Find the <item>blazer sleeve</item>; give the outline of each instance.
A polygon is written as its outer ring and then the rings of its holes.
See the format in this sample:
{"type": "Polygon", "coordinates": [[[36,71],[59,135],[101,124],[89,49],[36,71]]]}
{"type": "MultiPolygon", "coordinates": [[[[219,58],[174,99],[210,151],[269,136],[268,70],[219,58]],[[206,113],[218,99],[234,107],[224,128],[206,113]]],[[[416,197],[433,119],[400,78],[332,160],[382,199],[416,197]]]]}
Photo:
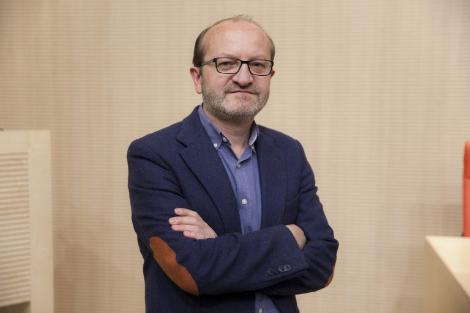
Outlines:
{"type": "Polygon", "coordinates": [[[309,266],[302,251],[298,247],[290,231],[282,224],[243,235],[237,233],[223,234],[213,239],[197,240],[184,237],[180,232],[172,231],[168,219],[174,215],[174,208],[181,207],[190,208],[182,192],[180,184],[175,173],[178,169],[168,164],[161,155],[152,150],[144,143],[138,140],[132,143],[128,151],[129,178],[128,183],[132,213],[133,224],[139,238],[152,253],[155,260],[168,277],[183,290],[192,294],[219,294],[259,290],[293,278],[304,272],[309,266]]]}
{"type": "Polygon", "coordinates": [[[261,292],[268,295],[292,295],[310,292],[318,290],[328,286],[333,277],[335,263],[338,246],[338,241],[334,238],[334,234],[332,229],[328,223],[318,196],[313,172],[307,160],[303,149],[300,143],[298,143],[302,160],[301,180],[299,192],[299,198],[298,213],[296,223],[304,232],[307,238],[307,242],[302,251],[302,253],[308,265],[307,270],[292,278],[270,286],[260,291],[261,292]]]}

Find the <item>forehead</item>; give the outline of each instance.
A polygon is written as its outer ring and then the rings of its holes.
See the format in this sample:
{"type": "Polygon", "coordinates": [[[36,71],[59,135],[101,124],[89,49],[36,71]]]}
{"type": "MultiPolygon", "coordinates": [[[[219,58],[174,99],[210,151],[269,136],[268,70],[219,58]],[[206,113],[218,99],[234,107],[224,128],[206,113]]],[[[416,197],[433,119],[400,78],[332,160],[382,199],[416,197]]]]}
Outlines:
{"type": "Polygon", "coordinates": [[[264,31],[260,29],[257,25],[244,21],[226,21],[212,27],[206,34],[204,41],[204,47],[206,59],[223,56],[231,56],[243,59],[257,58],[270,59],[271,51],[271,47],[270,42],[264,31]]]}

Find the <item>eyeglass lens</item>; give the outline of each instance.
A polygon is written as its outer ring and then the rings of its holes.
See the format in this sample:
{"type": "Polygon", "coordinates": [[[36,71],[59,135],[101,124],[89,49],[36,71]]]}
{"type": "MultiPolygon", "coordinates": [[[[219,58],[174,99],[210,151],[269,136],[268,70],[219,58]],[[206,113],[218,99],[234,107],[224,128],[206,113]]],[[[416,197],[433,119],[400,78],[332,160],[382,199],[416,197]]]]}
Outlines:
{"type": "Polygon", "coordinates": [[[242,61],[238,59],[230,58],[216,58],[215,62],[217,69],[220,73],[229,74],[236,74],[240,69],[243,63],[247,63],[247,64],[252,75],[266,75],[270,74],[272,66],[272,62],[267,60],[260,60],[242,61]]]}

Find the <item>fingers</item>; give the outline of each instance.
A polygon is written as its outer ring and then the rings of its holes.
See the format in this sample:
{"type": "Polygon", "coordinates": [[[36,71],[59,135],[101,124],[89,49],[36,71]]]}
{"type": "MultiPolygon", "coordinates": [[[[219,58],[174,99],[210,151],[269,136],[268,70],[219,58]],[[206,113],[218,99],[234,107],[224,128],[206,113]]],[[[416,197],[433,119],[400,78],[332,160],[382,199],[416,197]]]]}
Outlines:
{"type": "Polygon", "coordinates": [[[182,232],[186,231],[195,232],[202,231],[202,228],[198,226],[185,224],[177,225],[179,224],[175,224],[171,226],[173,230],[182,232]]]}
{"type": "Polygon", "coordinates": [[[199,217],[199,214],[195,211],[185,208],[175,208],[175,214],[181,216],[188,216],[199,217]]]}
{"type": "Polygon", "coordinates": [[[187,237],[189,237],[197,239],[201,239],[216,238],[217,236],[215,232],[205,223],[202,224],[196,224],[198,225],[189,224],[172,224],[171,227],[174,231],[184,232],[182,233],[187,237]]]}
{"type": "Polygon", "coordinates": [[[203,224],[203,220],[199,218],[199,219],[195,217],[189,216],[179,216],[177,217],[173,217],[169,219],[170,224],[173,225],[182,224],[201,225],[203,224]]]}
{"type": "Polygon", "coordinates": [[[201,234],[197,232],[188,231],[184,231],[183,234],[186,237],[195,239],[199,240],[204,239],[208,239],[205,237],[201,234]]]}
{"type": "Polygon", "coordinates": [[[199,215],[196,211],[184,208],[175,208],[175,213],[177,216],[172,217],[169,219],[169,223],[174,231],[182,232],[184,236],[191,238],[197,239],[201,239],[216,238],[217,234],[213,230],[199,215]]]}
{"type": "Polygon", "coordinates": [[[203,226],[207,225],[203,219],[201,218],[197,212],[189,209],[183,208],[175,208],[175,214],[177,214],[177,216],[169,219],[169,223],[173,225],[178,224],[200,225],[203,226]]]}

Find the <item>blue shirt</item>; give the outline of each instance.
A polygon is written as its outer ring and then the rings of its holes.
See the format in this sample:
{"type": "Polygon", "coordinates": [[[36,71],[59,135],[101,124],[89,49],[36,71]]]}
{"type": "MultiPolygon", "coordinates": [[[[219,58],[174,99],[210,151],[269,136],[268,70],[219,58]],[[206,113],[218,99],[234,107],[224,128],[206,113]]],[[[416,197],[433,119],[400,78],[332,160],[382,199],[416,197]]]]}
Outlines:
{"type": "MultiPolygon", "coordinates": [[[[258,126],[254,122],[251,128],[248,146],[238,159],[232,149],[230,142],[223,134],[210,120],[200,105],[198,112],[201,122],[220,158],[224,166],[231,183],[232,188],[236,197],[237,201],[241,227],[243,234],[259,230],[261,225],[261,194],[258,163],[256,153],[255,143],[259,133],[258,126]]],[[[256,292],[254,313],[279,313],[269,297],[256,292]]]]}

